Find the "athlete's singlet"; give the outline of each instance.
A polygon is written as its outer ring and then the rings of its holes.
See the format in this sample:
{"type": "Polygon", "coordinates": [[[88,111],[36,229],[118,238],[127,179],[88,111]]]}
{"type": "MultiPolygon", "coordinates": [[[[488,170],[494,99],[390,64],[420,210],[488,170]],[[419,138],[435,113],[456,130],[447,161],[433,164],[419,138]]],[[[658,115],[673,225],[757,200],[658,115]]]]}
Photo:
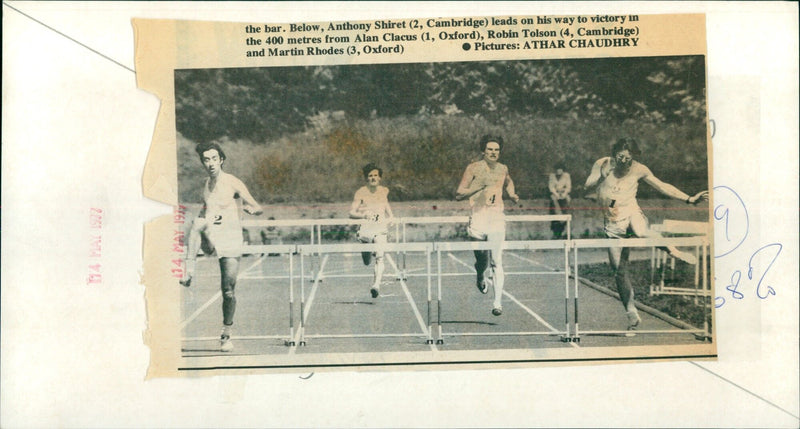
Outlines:
{"type": "MultiPolygon", "coordinates": [[[[638,189],[639,180],[648,174],[649,170],[643,165],[634,160],[629,170],[626,175],[620,178],[616,177],[612,170],[598,186],[598,201],[603,211],[605,219],[610,222],[615,222],[629,218],[633,215],[641,212],[636,197],[638,189]]],[[[611,161],[611,157],[606,157],[602,164],[604,169],[611,161]]]]}
{"type": "Polygon", "coordinates": [[[236,257],[241,256],[241,247],[243,243],[242,229],[235,197],[236,193],[234,183],[239,180],[221,170],[213,190],[209,189],[210,178],[206,182],[203,195],[205,206],[205,216],[209,232],[209,238],[214,246],[219,257],[236,257]]]}
{"type": "Polygon", "coordinates": [[[474,178],[472,182],[487,186],[484,189],[470,197],[470,204],[473,214],[485,211],[498,212],[502,213],[504,208],[502,196],[504,183],[509,171],[505,165],[497,163],[494,169],[489,168],[488,164],[483,161],[477,161],[473,166],[474,178]]]}
{"type": "Polygon", "coordinates": [[[487,187],[470,197],[470,204],[472,211],[468,228],[468,233],[475,238],[484,239],[491,235],[498,239],[504,239],[505,229],[503,194],[503,186],[509,171],[505,165],[497,163],[492,170],[485,161],[478,161],[471,166],[474,175],[473,182],[487,187]]]}
{"type": "Polygon", "coordinates": [[[388,198],[389,188],[382,186],[378,186],[374,192],[371,192],[367,186],[363,186],[356,191],[354,199],[359,201],[359,209],[368,216],[362,223],[359,229],[359,238],[365,241],[372,241],[378,235],[387,234],[388,224],[386,217],[386,208],[388,204],[388,198]]]}

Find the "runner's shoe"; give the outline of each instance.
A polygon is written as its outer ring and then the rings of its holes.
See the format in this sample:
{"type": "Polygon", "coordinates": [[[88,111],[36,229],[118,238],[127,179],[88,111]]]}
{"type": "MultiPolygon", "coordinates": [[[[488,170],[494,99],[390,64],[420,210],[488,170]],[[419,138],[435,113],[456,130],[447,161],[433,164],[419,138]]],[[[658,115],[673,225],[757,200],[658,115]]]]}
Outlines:
{"type": "Polygon", "coordinates": [[[234,347],[229,335],[223,334],[220,338],[220,350],[223,352],[228,352],[233,351],[234,347]]]}
{"type": "Polygon", "coordinates": [[[628,326],[626,336],[634,336],[637,329],[641,321],[641,319],[637,311],[628,311],[627,314],[628,322],[628,326]]]}
{"type": "Polygon", "coordinates": [[[501,307],[497,307],[492,310],[492,314],[495,316],[499,316],[502,315],[502,309],[501,307]]]}
{"type": "Polygon", "coordinates": [[[370,290],[370,291],[372,298],[377,298],[379,295],[379,287],[377,286],[373,286],[370,290]]]}
{"type": "Polygon", "coordinates": [[[179,284],[180,284],[185,287],[187,287],[191,286],[192,276],[190,275],[188,275],[183,278],[179,280],[179,284]]]}
{"type": "Polygon", "coordinates": [[[476,286],[477,284],[477,289],[483,294],[487,294],[489,285],[487,280],[478,278],[480,279],[477,280],[476,286]]]}

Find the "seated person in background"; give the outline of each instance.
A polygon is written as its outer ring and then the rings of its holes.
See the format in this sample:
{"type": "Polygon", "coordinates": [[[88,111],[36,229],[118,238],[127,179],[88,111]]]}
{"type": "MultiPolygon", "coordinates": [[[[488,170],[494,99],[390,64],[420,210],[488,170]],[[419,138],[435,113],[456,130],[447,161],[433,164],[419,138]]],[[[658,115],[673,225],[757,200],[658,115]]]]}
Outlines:
{"type": "MultiPolygon", "coordinates": [[[[548,188],[550,192],[549,209],[549,213],[559,215],[568,213],[571,200],[570,194],[572,185],[570,175],[565,171],[562,163],[558,163],[555,173],[550,173],[548,180],[548,188]]],[[[562,236],[567,223],[566,221],[551,221],[551,229],[554,239],[560,239],[562,236]]]]}

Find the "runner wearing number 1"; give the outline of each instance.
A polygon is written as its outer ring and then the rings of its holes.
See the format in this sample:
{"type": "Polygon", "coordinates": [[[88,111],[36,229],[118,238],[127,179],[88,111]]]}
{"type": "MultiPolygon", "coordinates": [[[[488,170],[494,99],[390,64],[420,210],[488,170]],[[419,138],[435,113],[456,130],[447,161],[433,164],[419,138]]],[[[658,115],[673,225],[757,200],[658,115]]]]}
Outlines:
{"type": "Polygon", "coordinates": [[[515,204],[519,199],[515,192],[514,184],[509,174],[507,166],[498,162],[503,143],[502,136],[482,136],[479,145],[484,158],[468,165],[456,192],[456,200],[460,201],[469,197],[471,214],[467,231],[471,239],[491,242],[491,250],[474,250],[476,260],[475,267],[477,278],[477,287],[482,294],[488,293],[489,283],[486,278],[486,271],[490,266],[494,273],[494,297],[492,314],[498,316],[502,314],[502,296],[504,284],[504,272],[502,258],[502,244],[505,239],[505,225],[503,197],[503,187],[515,204]]]}
{"type": "MultiPolygon", "coordinates": [[[[608,238],[625,238],[630,235],[641,238],[653,238],[662,237],[659,233],[650,229],[647,220],[636,200],[639,181],[643,180],[664,195],[681,200],[693,205],[702,200],[708,200],[708,191],[704,190],[692,196],[688,195],[672,185],[664,182],[653,175],[649,168],[632,159],[640,153],[636,140],[629,138],[621,138],[612,146],[612,156],[599,159],[594,164],[585,184],[586,188],[597,186],[597,199],[604,216],[604,232],[608,238]]],[[[628,274],[629,247],[610,247],[608,252],[611,265],[614,270],[617,289],[627,314],[629,331],[635,330],[641,321],[635,305],[633,289],[628,274]]],[[[697,260],[693,255],[683,252],[672,246],[668,246],[664,249],[672,256],[689,264],[696,264],[697,260]]]]}

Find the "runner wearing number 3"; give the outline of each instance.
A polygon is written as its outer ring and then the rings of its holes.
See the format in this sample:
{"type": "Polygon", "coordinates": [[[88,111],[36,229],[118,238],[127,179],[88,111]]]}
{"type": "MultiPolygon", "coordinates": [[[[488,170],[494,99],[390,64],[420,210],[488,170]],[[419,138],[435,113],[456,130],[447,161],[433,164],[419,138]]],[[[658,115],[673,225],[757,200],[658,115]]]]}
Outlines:
{"type": "MultiPolygon", "coordinates": [[[[362,219],[363,221],[359,228],[357,239],[363,243],[387,244],[388,227],[393,220],[393,214],[388,201],[389,189],[380,185],[383,170],[376,165],[371,163],[363,167],[362,172],[367,185],[361,187],[355,192],[349,215],[353,219],[362,219]]],[[[380,286],[384,268],[384,250],[380,249],[375,252],[362,252],[363,263],[368,266],[375,255],[374,280],[370,291],[372,298],[377,298],[380,293],[380,286]]]]}
{"type": "Polygon", "coordinates": [[[492,314],[498,316],[502,314],[502,296],[504,284],[504,273],[502,259],[502,244],[505,239],[505,225],[503,197],[503,187],[515,204],[519,199],[515,192],[514,184],[505,165],[498,162],[503,143],[503,138],[485,135],[480,141],[480,148],[484,157],[479,161],[469,164],[466,169],[456,192],[456,200],[470,199],[471,213],[467,230],[470,239],[491,242],[491,250],[474,250],[476,260],[475,267],[477,278],[477,287],[482,294],[488,293],[489,284],[485,277],[485,270],[491,266],[494,272],[494,298],[492,314]]]}
{"type": "MultiPolygon", "coordinates": [[[[587,188],[597,186],[597,199],[604,216],[604,232],[608,238],[624,238],[631,236],[642,238],[656,238],[662,236],[657,232],[649,229],[648,221],[638,204],[636,199],[639,181],[643,180],[664,195],[681,200],[693,205],[702,200],[708,200],[708,190],[690,196],[672,185],[660,180],[644,165],[632,159],[640,154],[637,142],[630,138],[621,138],[612,146],[612,157],[604,157],[595,162],[585,184],[587,188]]],[[[635,330],[641,321],[635,305],[633,289],[627,272],[629,265],[629,248],[611,247],[609,251],[609,259],[614,270],[618,293],[626,310],[628,319],[628,330],[635,330]]],[[[689,264],[696,264],[697,260],[693,255],[683,252],[672,246],[664,248],[672,256],[689,264]]]]}

